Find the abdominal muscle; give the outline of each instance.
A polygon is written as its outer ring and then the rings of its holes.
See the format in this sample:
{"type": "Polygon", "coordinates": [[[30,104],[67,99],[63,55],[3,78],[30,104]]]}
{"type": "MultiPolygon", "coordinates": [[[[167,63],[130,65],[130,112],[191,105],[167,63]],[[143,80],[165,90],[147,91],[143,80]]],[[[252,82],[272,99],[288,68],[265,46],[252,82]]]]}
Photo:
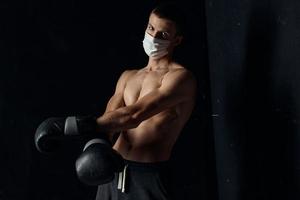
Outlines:
{"type": "Polygon", "coordinates": [[[182,124],[180,119],[175,109],[169,109],[158,114],[144,121],[136,128],[125,131],[121,133],[115,144],[113,148],[117,151],[122,155],[124,159],[136,161],[141,162],[155,162],[168,160],[170,156],[172,148],[182,128],[182,124]]]}

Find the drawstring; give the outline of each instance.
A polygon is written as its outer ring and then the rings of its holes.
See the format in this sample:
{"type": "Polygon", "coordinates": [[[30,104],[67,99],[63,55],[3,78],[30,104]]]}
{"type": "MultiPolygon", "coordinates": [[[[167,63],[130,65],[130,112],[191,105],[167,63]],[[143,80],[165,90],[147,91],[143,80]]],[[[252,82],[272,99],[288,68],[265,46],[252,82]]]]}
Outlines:
{"type": "Polygon", "coordinates": [[[122,193],[125,193],[126,183],[127,170],[128,164],[124,167],[123,171],[119,172],[118,177],[118,187],[116,187],[120,190],[121,190],[122,193]]]}

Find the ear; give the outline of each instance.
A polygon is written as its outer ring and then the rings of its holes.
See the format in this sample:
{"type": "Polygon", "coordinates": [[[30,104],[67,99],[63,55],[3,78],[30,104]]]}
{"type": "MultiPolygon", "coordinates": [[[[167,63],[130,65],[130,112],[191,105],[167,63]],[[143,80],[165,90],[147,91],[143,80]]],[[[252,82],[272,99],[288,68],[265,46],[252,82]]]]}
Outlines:
{"type": "Polygon", "coordinates": [[[183,36],[176,36],[174,44],[174,46],[179,46],[177,45],[181,44],[182,40],[183,40],[183,36]]]}

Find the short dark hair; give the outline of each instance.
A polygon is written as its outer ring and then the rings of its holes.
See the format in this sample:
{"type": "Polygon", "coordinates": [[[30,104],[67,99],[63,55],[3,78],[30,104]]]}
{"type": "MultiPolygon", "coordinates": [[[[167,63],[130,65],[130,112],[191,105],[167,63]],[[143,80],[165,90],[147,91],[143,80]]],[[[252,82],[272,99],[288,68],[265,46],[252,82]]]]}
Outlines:
{"type": "Polygon", "coordinates": [[[185,13],[182,8],[179,7],[179,5],[173,2],[163,2],[159,4],[151,11],[160,18],[166,19],[171,21],[175,23],[177,32],[177,35],[184,35],[186,23],[186,18],[185,13]]]}

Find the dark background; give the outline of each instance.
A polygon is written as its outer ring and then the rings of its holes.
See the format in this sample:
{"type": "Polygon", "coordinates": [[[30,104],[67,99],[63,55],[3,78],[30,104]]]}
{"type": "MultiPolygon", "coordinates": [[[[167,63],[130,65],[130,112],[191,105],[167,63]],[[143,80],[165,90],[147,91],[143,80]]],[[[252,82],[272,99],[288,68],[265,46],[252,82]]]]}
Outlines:
{"type": "MultiPolygon", "coordinates": [[[[183,44],[176,54],[176,59],[193,71],[198,81],[198,90],[197,107],[174,148],[171,160],[180,190],[177,195],[182,199],[218,199],[222,200],[259,199],[284,199],[295,200],[300,198],[300,78],[299,74],[300,58],[300,2],[296,0],[283,1],[279,0],[208,0],[204,1],[176,0],[187,11],[188,27],[187,34],[183,44]]],[[[159,1],[63,1],[13,0],[0,2],[0,185],[0,199],[9,200],[29,199],[33,200],[94,199],[96,188],[84,185],[76,178],[74,162],[82,148],[80,143],[67,143],[65,149],[58,155],[47,156],[39,153],[34,147],[33,138],[35,130],[44,119],[52,116],[65,117],[70,115],[99,114],[103,112],[107,101],[112,94],[117,80],[123,70],[144,67],[148,59],[141,46],[149,13],[159,1]]]]}

